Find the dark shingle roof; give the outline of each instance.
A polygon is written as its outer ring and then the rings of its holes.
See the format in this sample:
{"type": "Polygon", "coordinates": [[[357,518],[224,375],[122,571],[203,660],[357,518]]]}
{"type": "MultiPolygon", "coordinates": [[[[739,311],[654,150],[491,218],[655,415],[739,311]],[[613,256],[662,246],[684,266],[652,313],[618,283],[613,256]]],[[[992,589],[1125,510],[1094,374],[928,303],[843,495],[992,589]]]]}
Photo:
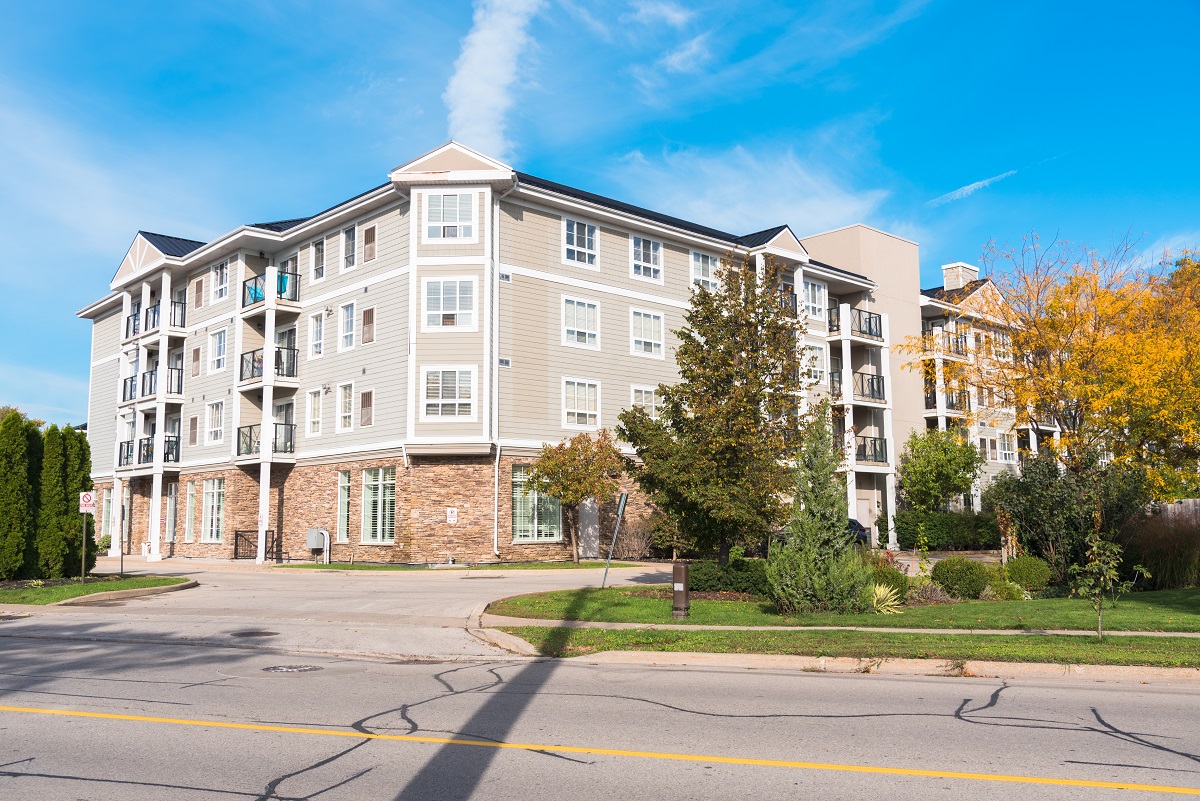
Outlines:
{"type": "Polygon", "coordinates": [[[204,242],[142,231],[137,233],[144,238],[166,256],[182,257],[203,246],[204,242]]]}
{"type": "Polygon", "coordinates": [[[258,228],[268,230],[275,232],[283,232],[295,227],[312,218],[306,217],[279,221],[250,224],[250,227],[258,228]]]}
{"type": "Polygon", "coordinates": [[[823,269],[860,279],[872,280],[867,277],[867,276],[830,265],[810,258],[810,263],[823,269]]]}
{"type": "Polygon", "coordinates": [[[921,290],[921,294],[939,301],[951,304],[957,304],[972,294],[985,284],[990,282],[989,278],[973,280],[959,289],[947,290],[943,287],[945,286],[921,290]]]}

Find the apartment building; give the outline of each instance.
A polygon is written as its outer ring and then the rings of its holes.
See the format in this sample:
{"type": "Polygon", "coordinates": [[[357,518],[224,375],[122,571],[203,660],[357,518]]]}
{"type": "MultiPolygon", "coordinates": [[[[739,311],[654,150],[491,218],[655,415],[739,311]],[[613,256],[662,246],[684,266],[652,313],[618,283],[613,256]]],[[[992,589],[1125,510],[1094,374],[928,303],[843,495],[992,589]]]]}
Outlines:
{"type": "MultiPolygon", "coordinates": [[[[384,184],[310,217],[246,225],[206,243],[139,231],[104,297],[78,313],[93,322],[88,428],[101,526],[117,548],[162,557],[309,558],[308,530],[329,531],[332,559],[421,563],[567,558],[559,504],[524,489],[527,472],[542,444],[615,424],[622,408],[658,406],[657,385],[675,381],[674,341],[694,285],[711,286],[721,257],[775,258],[784,268],[780,302],[806,320],[815,376],[843,408],[848,500],[865,525],[894,510],[895,413],[907,426],[913,413],[892,388],[911,382],[897,374],[889,318],[878,303],[902,292],[887,270],[868,278],[863,257],[840,257],[859,238],[890,258],[892,248],[915,267],[916,246],[860,226],[799,241],[786,224],[747,235],[732,234],[528,175],[453,141],[392,171],[384,184]]],[[[585,555],[598,555],[614,524],[613,508],[581,509],[581,546],[585,555]]],[[[627,517],[645,513],[645,502],[633,493],[627,517]]]]}

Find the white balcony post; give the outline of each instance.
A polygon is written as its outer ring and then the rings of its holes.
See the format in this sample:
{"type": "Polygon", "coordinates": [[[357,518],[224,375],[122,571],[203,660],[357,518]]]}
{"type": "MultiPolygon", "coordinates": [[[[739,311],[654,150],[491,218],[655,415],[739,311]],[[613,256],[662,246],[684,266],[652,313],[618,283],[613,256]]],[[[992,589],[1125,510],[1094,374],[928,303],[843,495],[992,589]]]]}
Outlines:
{"type": "Polygon", "coordinates": [[[935,407],[937,415],[938,425],[938,430],[946,430],[946,415],[947,411],[946,402],[946,386],[944,376],[943,364],[941,355],[940,354],[935,357],[935,407]]]}
{"type": "Polygon", "coordinates": [[[275,380],[275,363],[276,351],[274,330],[277,304],[278,280],[278,267],[273,259],[266,268],[264,289],[265,303],[263,334],[262,405],[260,421],[259,460],[260,465],[257,546],[256,562],[262,564],[266,558],[266,532],[270,515],[270,496],[271,464],[274,446],[273,405],[273,392],[275,380]]]}
{"type": "Polygon", "coordinates": [[[885,506],[887,519],[889,524],[887,549],[891,551],[898,551],[898,545],[896,522],[896,477],[893,469],[885,475],[885,506]]]}
{"type": "Polygon", "coordinates": [[[112,495],[113,501],[105,511],[108,516],[108,523],[107,530],[110,535],[110,544],[107,555],[111,557],[119,557],[122,535],[122,510],[124,502],[124,491],[122,479],[114,474],[112,495]]]}

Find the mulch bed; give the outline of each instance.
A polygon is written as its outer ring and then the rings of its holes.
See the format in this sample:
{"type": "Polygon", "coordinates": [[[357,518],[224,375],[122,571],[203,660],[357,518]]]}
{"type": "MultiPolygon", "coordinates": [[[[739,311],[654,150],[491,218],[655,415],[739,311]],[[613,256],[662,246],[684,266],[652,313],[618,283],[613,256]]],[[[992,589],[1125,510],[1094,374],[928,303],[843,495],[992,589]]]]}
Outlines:
{"type": "MultiPolygon", "coordinates": [[[[31,584],[36,588],[47,588],[78,583],[78,578],[64,578],[66,579],[18,580],[10,580],[0,581],[0,590],[19,590],[29,588],[31,584]],[[36,584],[32,582],[41,582],[36,584]]],[[[87,583],[90,584],[105,581],[119,580],[118,577],[102,576],[89,576],[87,583]]]]}
{"type": "MultiPolygon", "coordinates": [[[[693,599],[717,601],[730,601],[749,602],[766,600],[747,593],[724,591],[707,592],[689,591],[689,598],[693,599]]],[[[629,596],[646,598],[671,600],[673,593],[670,588],[636,589],[627,593],[629,596]]]]}

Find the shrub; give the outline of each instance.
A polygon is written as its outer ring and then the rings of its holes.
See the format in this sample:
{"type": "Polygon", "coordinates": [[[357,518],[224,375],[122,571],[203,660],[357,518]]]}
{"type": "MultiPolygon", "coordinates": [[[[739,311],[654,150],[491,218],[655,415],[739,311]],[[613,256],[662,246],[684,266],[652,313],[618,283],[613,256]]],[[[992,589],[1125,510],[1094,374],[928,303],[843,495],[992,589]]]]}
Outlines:
{"type": "Polygon", "coordinates": [[[902,600],[907,597],[910,583],[908,576],[897,568],[888,566],[876,565],[872,571],[872,582],[877,586],[887,586],[896,590],[898,598],[902,600]]]}
{"type": "Polygon", "coordinates": [[[691,563],[689,569],[689,590],[697,592],[739,592],[762,598],[771,598],[771,590],[766,571],[766,561],[759,559],[734,558],[724,567],[711,560],[696,561],[691,563]]]}
{"type": "Polygon", "coordinates": [[[111,534],[104,534],[99,540],[97,544],[98,551],[107,551],[111,546],[111,534]]]}
{"type": "Polygon", "coordinates": [[[1011,581],[1004,566],[999,564],[986,566],[988,582],[980,596],[980,600],[1011,601],[1025,599],[1025,590],[1017,584],[1011,581]]]}
{"type": "Polygon", "coordinates": [[[977,599],[988,584],[988,572],[983,564],[958,556],[953,556],[935,563],[931,576],[932,580],[952,596],[964,599],[977,599]]]}
{"type": "Polygon", "coordinates": [[[873,611],[878,614],[901,614],[901,596],[894,587],[874,583],[872,587],[872,595],[871,599],[873,611]]]}
{"type": "Polygon", "coordinates": [[[1050,566],[1046,561],[1034,556],[1023,555],[1009,561],[1006,567],[1007,578],[1018,585],[1026,591],[1032,593],[1040,592],[1046,588],[1050,577],[1050,566]]]}
{"type": "Polygon", "coordinates": [[[781,613],[818,612],[853,613],[865,611],[870,606],[869,589],[872,569],[865,565],[857,547],[849,547],[831,555],[822,554],[820,549],[799,542],[773,544],[767,564],[767,577],[770,584],[772,598],[781,613]]]}
{"type": "Polygon", "coordinates": [[[908,605],[928,605],[957,603],[957,599],[947,594],[943,588],[926,578],[919,577],[911,582],[907,600],[908,605]]]}
{"type": "Polygon", "coordinates": [[[999,530],[995,518],[990,515],[967,512],[939,512],[925,513],[912,510],[897,512],[895,520],[898,544],[905,550],[915,549],[918,529],[923,523],[929,551],[974,550],[993,550],[999,548],[1000,540],[999,530]]]}
{"type": "Polygon", "coordinates": [[[1146,588],[1162,590],[1195,587],[1200,581],[1200,525],[1188,522],[1173,523],[1161,517],[1153,517],[1140,522],[1122,539],[1125,550],[1124,566],[1127,572],[1131,566],[1141,564],[1151,574],[1146,582],[1146,588]]]}

